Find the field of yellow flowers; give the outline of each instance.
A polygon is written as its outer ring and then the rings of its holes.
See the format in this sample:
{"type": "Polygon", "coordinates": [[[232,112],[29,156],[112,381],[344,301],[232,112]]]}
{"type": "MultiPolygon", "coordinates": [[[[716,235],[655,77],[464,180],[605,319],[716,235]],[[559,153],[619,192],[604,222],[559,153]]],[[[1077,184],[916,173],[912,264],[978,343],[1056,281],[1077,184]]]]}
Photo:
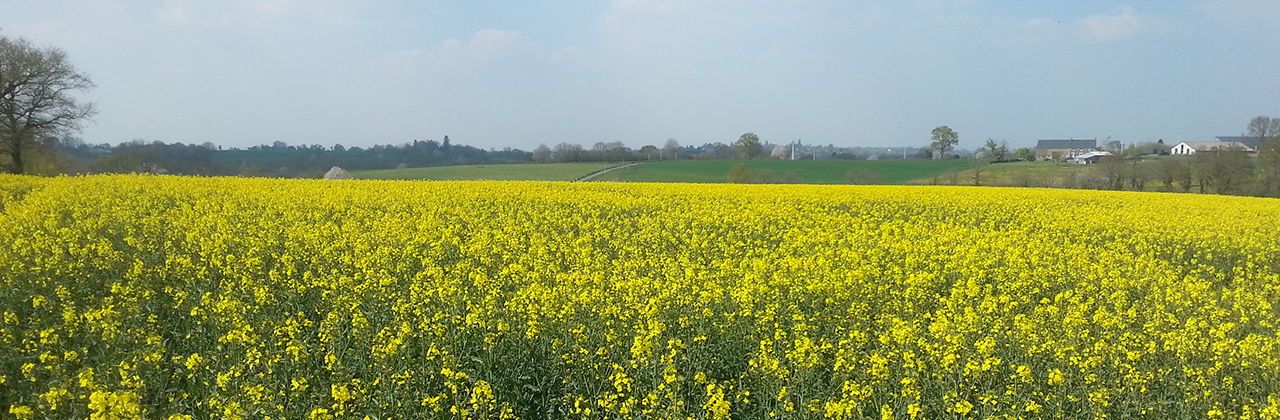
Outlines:
{"type": "Polygon", "coordinates": [[[0,418],[294,419],[483,418],[900,418],[1280,418],[1280,236],[1278,200],[1217,196],[948,187],[883,187],[477,182],[337,181],[115,176],[45,178],[2,176],[0,188],[0,418]]]}

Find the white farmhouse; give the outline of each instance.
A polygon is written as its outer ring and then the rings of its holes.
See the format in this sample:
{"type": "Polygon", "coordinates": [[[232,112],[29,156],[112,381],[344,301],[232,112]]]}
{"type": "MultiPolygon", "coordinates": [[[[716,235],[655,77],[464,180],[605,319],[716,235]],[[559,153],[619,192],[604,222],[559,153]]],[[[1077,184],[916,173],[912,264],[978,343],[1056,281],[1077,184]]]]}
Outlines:
{"type": "Polygon", "coordinates": [[[1191,155],[1198,152],[1214,150],[1226,150],[1236,148],[1247,152],[1251,152],[1255,150],[1240,142],[1232,141],[1184,142],[1177,143],[1170,151],[1171,155],[1191,155]]]}

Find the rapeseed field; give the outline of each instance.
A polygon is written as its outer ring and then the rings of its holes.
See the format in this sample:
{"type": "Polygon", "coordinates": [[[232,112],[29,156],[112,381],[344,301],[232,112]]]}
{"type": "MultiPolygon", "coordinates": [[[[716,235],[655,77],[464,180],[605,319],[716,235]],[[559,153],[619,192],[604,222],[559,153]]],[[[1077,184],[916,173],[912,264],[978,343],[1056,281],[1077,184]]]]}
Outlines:
{"type": "Polygon", "coordinates": [[[590,184],[519,182],[331,181],[123,176],[45,178],[0,176],[0,418],[180,419],[551,418],[757,419],[1280,418],[1280,233],[1280,200],[1217,196],[994,188],[590,184]]]}

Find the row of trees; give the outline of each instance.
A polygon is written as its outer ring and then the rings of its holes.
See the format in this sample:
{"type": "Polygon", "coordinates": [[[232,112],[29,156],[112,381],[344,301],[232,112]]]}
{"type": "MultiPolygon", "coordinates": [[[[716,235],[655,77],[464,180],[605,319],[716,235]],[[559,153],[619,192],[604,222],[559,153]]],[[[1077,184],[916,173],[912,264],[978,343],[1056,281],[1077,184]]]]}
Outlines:
{"type": "Polygon", "coordinates": [[[140,173],[202,175],[207,176],[230,175],[286,177],[318,177],[334,166],[355,170],[382,169],[463,164],[491,164],[526,163],[530,161],[529,153],[517,149],[487,150],[464,145],[451,145],[446,135],[444,142],[418,140],[398,145],[377,145],[369,148],[345,147],[339,144],[329,148],[319,145],[288,145],[282,142],[241,149],[223,150],[209,143],[199,145],[136,140],[113,146],[106,144],[91,145],[73,137],[54,138],[43,140],[40,147],[32,149],[32,158],[24,162],[27,172],[42,175],[84,173],[140,173]]]}
{"type": "MultiPolygon", "coordinates": [[[[763,143],[754,133],[746,133],[732,144],[710,143],[699,146],[682,146],[676,139],[670,139],[660,148],[651,145],[632,150],[619,142],[600,142],[588,149],[576,143],[560,143],[553,148],[542,145],[530,152],[517,149],[487,150],[465,145],[453,144],[446,135],[442,141],[418,140],[397,145],[377,145],[366,148],[337,145],[328,147],[317,144],[290,145],[282,141],[239,149],[224,149],[211,143],[197,144],[169,143],[137,139],[116,145],[87,143],[73,136],[47,137],[25,147],[24,172],[44,175],[86,173],[144,173],[200,175],[208,176],[229,175],[288,177],[318,177],[334,166],[355,170],[475,164],[496,164],[570,162],[608,162],[692,159],[704,160],[790,158],[793,147],[763,143]]],[[[828,159],[901,158],[905,156],[885,152],[883,148],[842,148],[810,145],[795,147],[797,157],[805,159],[828,159]]],[[[910,158],[927,158],[927,150],[904,148],[902,153],[910,158]]],[[[788,179],[779,175],[778,183],[788,179]]]]}
{"type": "Polygon", "coordinates": [[[553,147],[543,144],[534,149],[531,156],[532,161],[540,163],[561,162],[597,162],[696,159],[757,159],[765,157],[764,145],[756,134],[747,132],[731,145],[720,143],[709,143],[699,147],[684,147],[675,139],[668,139],[661,148],[653,145],[647,145],[637,149],[628,148],[622,142],[597,142],[589,150],[576,143],[560,143],[553,147]]]}

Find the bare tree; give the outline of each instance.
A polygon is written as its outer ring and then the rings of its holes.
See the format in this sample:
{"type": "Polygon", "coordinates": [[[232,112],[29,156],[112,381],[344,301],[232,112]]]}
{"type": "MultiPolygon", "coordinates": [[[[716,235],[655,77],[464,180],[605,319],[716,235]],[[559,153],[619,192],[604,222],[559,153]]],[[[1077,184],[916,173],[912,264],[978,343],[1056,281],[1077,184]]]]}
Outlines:
{"type": "Polygon", "coordinates": [[[1261,194],[1270,197],[1280,197],[1280,137],[1276,137],[1262,144],[1259,148],[1257,161],[1260,171],[1260,182],[1261,194]]]}
{"type": "Polygon", "coordinates": [[[1125,159],[1121,156],[1104,156],[1100,158],[1096,168],[1097,173],[1105,180],[1109,189],[1122,190],[1128,177],[1128,170],[1125,159]]]}
{"type": "Polygon", "coordinates": [[[554,161],[559,162],[572,162],[581,161],[584,151],[580,144],[563,142],[555,146],[551,156],[554,161]]]}
{"type": "Polygon", "coordinates": [[[1193,180],[1193,174],[1190,165],[1185,161],[1178,158],[1171,157],[1160,160],[1155,169],[1155,176],[1165,185],[1165,189],[1170,192],[1175,191],[1175,184],[1178,184],[1178,189],[1185,193],[1190,191],[1193,180]]]}
{"type": "Polygon", "coordinates": [[[1151,178],[1152,171],[1149,164],[1143,162],[1139,159],[1131,159],[1128,174],[1128,178],[1130,189],[1136,191],[1144,191],[1146,184],[1151,178]]]}
{"type": "Polygon", "coordinates": [[[534,162],[541,163],[546,163],[550,161],[552,156],[552,150],[545,144],[540,144],[532,153],[531,157],[534,162]]]}
{"type": "Polygon", "coordinates": [[[1280,118],[1272,118],[1264,116],[1259,116],[1252,119],[1247,126],[1248,136],[1261,138],[1264,142],[1280,135],[1280,118]]]}
{"type": "Polygon", "coordinates": [[[673,138],[669,138],[666,142],[663,148],[663,156],[669,156],[670,159],[674,159],[678,158],[678,152],[681,148],[680,142],[673,138]]]}
{"type": "Polygon", "coordinates": [[[855,185],[875,185],[880,184],[882,179],[880,174],[869,170],[865,168],[855,168],[846,172],[845,179],[847,183],[855,185]]]}
{"type": "Polygon", "coordinates": [[[1216,194],[1237,194],[1253,172],[1253,161],[1238,147],[1225,150],[1215,150],[1196,153],[1196,168],[1201,185],[1200,189],[1202,193],[1211,187],[1216,194]]]}
{"type": "Polygon", "coordinates": [[[987,171],[987,164],[984,162],[978,162],[970,168],[972,179],[972,186],[983,186],[985,182],[984,176],[987,171]]]}
{"type": "Polygon", "coordinates": [[[79,103],[71,96],[71,92],[91,89],[94,85],[87,76],[78,72],[67,60],[65,52],[53,47],[37,48],[25,39],[19,38],[15,40],[0,36],[0,155],[5,155],[10,159],[8,165],[11,172],[20,174],[24,172],[23,152],[39,147],[41,139],[79,131],[83,122],[96,113],[92,103],[79,103]]]}

